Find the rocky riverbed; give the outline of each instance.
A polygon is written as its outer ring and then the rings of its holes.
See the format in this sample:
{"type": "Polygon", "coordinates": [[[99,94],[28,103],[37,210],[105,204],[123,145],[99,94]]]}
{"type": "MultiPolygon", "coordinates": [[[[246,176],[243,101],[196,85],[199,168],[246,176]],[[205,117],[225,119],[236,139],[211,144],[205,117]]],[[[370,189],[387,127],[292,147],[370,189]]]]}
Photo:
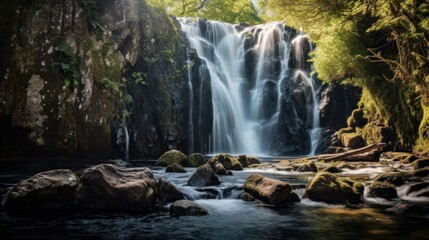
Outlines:
{"type": "MultiPolygon", "coordinates": [[[[0,228],[3,235],[9,235],[17,228],[24,229],[17,236],[24,237],[38,229],[47,230],[55,227],[72,236],[97,236],[103,238],[146,236],[156,238],[176,238],[165,233],[164,227],[184,238],[214,238],[259,237],[282,238],[288,228],[292,238],[303,236],[310,237],[319,232],[329,229],[341,236],[354,236],[358,233],[371,238],[387,234],[393,238],[408,236],[423,236],[425,224],[429,222],[429,198],[428,159],[404,153],[384,153],[377,162],[322,162],[303,159],[259,159],[243,155],[235,157],[224,154],[198,161],[192,160],[178,152],[173,151],[165,154],[158,162],[159,166],[153,161],[131,161],[132,166],[126,167],[124,162],[118,161],[81,168],[70,167],[73,171],[63,169],[59,166],[50,166],[44,171],[28,178],[28,173],[16,174],[25,168],[16,169],[8,174],[2,172],[3,202],[0,228]],[[182,166],[184,171],[166,171],[165,158],[170,158],[167,163],[182,166]],[[263,228],[269,232],[266,236],[256,230],[263,228]],[[353,229],[353,224],[361,224],[364,229],[353,229]],[[126,231],[118,230],[119,226],[128,227],[126,231]],[[12,185],[17,178],[25,179],[12,185]],[[206,233],[210,229],[219,233],[206,233]],[[134,224],[142,225],[138,229],[134,224]],[[83,221],[89,225],[83,226],[83,221]]],[[[12,169],[3,168],[4,172],[12,169]]]]}

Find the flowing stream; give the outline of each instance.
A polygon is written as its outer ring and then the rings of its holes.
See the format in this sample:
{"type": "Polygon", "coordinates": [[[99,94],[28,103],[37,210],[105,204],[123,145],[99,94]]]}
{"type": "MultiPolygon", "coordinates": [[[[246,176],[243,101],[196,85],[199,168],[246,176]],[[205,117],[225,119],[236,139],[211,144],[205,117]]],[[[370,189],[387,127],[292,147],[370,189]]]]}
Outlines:
{"type": "MultiPolygon", "coordinates": [[[[308,54],[305,50],[312,47],[304,34],[299,34],[280,23],[276,22],[236,30],[240,27],[226,23],[215,21],[200,21],[194,22],[188,19],[183,18],[179,21],[190,42],[191,47],[195,49],[198,55],[205,63],[210,73],[213,109],[212,132],[208,145],[208,153],[243,153],[261,156],[294,153],[304,154],[313,153],[318,140],[317,131],[312,131],[319,128],[318,105],[316,88],[305,59],[308,54]],[[286,138],[297,138],[299,142],[286,143],[279,145],[286,138]],[[302,144],[302,149],[288,151],[288,146],[302,144]],[[282,136],[285,131],[290,131],[290,136],[282,136]],[[297,136],[298,132],[304,132],[304,134],[297,136]]],[[[198,101],[191,96],[191,101],[198,101]]],[[[192,82],[189,86],[192,93],[192,82]]],[[[191,116],[193,110],[191,105],[191,116]]]]}

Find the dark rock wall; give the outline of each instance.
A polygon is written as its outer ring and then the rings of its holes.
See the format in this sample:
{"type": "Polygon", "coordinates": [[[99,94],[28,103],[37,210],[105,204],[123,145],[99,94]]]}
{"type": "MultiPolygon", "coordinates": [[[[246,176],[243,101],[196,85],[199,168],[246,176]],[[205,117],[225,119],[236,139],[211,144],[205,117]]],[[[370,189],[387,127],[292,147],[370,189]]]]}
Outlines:
{"type": "MultiPolygon", "coordinates": [[[[182,37],[179,24],[164,13],[149,7],[141,0],[65,0],[15,1],[0,1],[0,121],[1,125],[0,148],[0,157],[21,156],[39,156],[60,155],[78,157],[114,157],[123,155],[124,141],[116,141],[123,122],[128,126],[131,140],[131,157],[139,158],[159,155],[170,148],[188,150],[189,92],[188,88],[185,51],[186,43],[182,37]]],[[[192,67],[199,68],[198,63],[192,67]]]]}

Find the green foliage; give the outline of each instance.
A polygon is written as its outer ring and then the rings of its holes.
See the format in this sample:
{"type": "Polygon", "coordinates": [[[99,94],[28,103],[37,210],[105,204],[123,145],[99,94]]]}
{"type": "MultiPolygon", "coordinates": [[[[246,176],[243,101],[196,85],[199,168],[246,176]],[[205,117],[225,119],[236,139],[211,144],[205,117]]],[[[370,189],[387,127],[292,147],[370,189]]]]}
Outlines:
{"type": "Polygon", "coordinates": [[[83,10],[85,15],[87,19],[87,21],[89,25],[94,30],[99,30],[103,32],[105,31],[105,28],[101,25],[102,20],[100,16],[99,15],[99,10],[97,4],[97,0],[80,0],[78,1],[83,10]]]}
{"type": "Polygon", "coordinates": [[[133,81],[137,84],[141,85],[145,85],[146,83],[146,81],[147,77],[145,73],[139,72],[133,72],[131,75],[133,79],[133,81]]]}
{"type": "Polygon", "coordinates": [[[59,53],[59,57],[58,61],[53,62],[53,66],[58,68],[61,73],[63,74],[64,78],[64,83],[66,87],[70,87],[71,85],[76,86],[79,84],[80,75],[78,71],[78,56],[72,53],[72,50],[69,44],[65,42],[62,42],[56,49],[59,53]]]}
{"type": "Polygon", "coordinates": [[[259,16],[258,12],[251,0],[178,0],[148,0],[148,3],[153,6],[165,9],[168,13],[176,16],[189,17],[197,17],[228,22],[231,23],[239,23],[246,22],[252,24],[262,23],[263,21],[259,16]]]}
{"type": "Polygon", "coordinates": [[[109,90],[115,95],[122,97],[122,92],[119,88],[123,86],[123,84],[118,83],[108,78],[103,78],[102,80],[102,84],[104,88],[109,90]]]}
{"type": "Polygon", "coordinates": [[[126,94],[123,99],[123,100],[125,104],[129,104],[133,102],[134,100],[132,96],[128,94],[126,94]]]}

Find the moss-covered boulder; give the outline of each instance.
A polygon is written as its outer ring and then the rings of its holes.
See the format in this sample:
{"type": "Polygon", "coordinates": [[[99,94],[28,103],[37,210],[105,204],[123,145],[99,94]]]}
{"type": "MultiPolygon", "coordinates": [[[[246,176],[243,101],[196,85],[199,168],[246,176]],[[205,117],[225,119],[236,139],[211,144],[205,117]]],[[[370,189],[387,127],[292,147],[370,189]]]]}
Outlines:
{"type": "Polygon", "coordinates": [[[362,109],[357,109],[353,110],[350,116],[347,120],[347,125],[352,128],[361,128],[367,124],[368,120],[364,117],[364,113],[362,109]]]}
{"type": "Polygon", "coordinates": [[[324,202],[330,204],[354,204],[361,203],[362,201],[360,190],[358,189],[359,183],[353,183],[353,185],[351,181],[343,181],[333,174],[326,172],[318,173],[308,185],[306,189],[303,197],[315,201],[324,202]]]}
{"type": "Polygon", "coordinates": [[[190,167],[198,167],[204,164],[205,164],[205,160],[203,155],[199,153],[194,153],[190,155],[189,155],[188,159],[188,163],[190,167]]]}
{"type": "Polygon", "coordinates": [[[209,186],[218,185],[220,184],[219,180],[211,166],[207,164],[204,164],[196,169],[196,170],[192,175],[187,184],[188,186],[201,187],[209,186]]]}
{"type": "Polygon", "coordinates": [[[395,187],[396,186],[392,184],[387,182],[380,182],[376,181],[369,185],[368,190],[368,195],[371,197],[377,198],[392,199],[397,197],[397,191],[395,187]]]}
{"type": "Polygon", "coordinates": [[[175,163],[168,165],[166,168],[166,172],[172,172],[181,173],[185,173],[187,172],[184,167],[176,163],[175,163]]]}
{"type": "Polygon", "coordinates": [[[331,165],[327,166],[321,170],[319,171],[322,172],[338,173],[342,172],[340,168],[339,168],[334,165],[331,165]]]}
{"type": "Polygon", "coordinates": [[[413,162],[413,166],[415,170],[421,169],[429,166],[429,158],[422,158],[424,159],[420,159],[413,162]]]}
{"type": "Polygon", "coordinates": [[[249,167],[250,165],[259,164],[261,164],[260,163],[259,159],[253,156],[243,155],[245,154],[237,156],[237,159],[243,167],[249,167]]]}
{"type": "Polygon", "coordinates": [[[75,200],[74,195],[79,183],[77,176],[71,170],[52,170],[45,172],[39,173],[28,179],[21,181],[13,187],[7,192],[5,203],[5,208],[9,211],[38,211],[58,209],[70,209],[74,207],[74,202],[75,200]]]}
{"type": "Polygon", "coordinates": [[[190,216],[207,215],[208,211],[199,205],[189,200],[179,200],[170,205],[170,214],[173,216],[190,216]]]}
{"type": "Polygon", "coordinates": [[[253,202],[257,199],[254,197],[250,194],[246,192],[243,192],[240,196],[241,199],[246,202],[253,202]]]}
{"type": "Polygon", "coordinates": [[[178,164],[182,166],[187,166],[188,162],[188,160],[185,154],[184,155],[181,151],[175,150],[171,150],[167,152],[166,152],[157,160],[156,164],[159,166],[166,166],[170,165],[174,163],[178,164]]]}
{"type": "Polygon", "coordinates": [[[396,186],[402,186],[404,183],[404,181],[401,175],[401,173],[382,173],[378,175],[377,175],[373,182],[386,182],[392,184],[396,186]]]}
{"type": "Polygon", "coordinates": [[[361,135],[357,133],[350,133],[342,135],[342,144],[346,147],[354,149],[360,148],[365,146],[365,143],[361,135]]]}
{"type": "Polygon", "coordinates": [[[277,180],[268,178],[259,174],[251,174],[246,180],[244,186],[244,190],[255,198],[260,200],[266,203],[276,205],[286,205],[295,202],[299,202],[300,200],[297,194],[292,191],[292,187],[287,183],[282,181],[277,180]]]}
{"type": "Polygon", "coordinates": [[[224,166],[226,170],[243,170],[243,168],[237,158],[235,158],[228,154],[220,154],[211,158],[208,162],[208,164],[210,164],[213,168],[218,162],[220,163],[224,166]]]}

